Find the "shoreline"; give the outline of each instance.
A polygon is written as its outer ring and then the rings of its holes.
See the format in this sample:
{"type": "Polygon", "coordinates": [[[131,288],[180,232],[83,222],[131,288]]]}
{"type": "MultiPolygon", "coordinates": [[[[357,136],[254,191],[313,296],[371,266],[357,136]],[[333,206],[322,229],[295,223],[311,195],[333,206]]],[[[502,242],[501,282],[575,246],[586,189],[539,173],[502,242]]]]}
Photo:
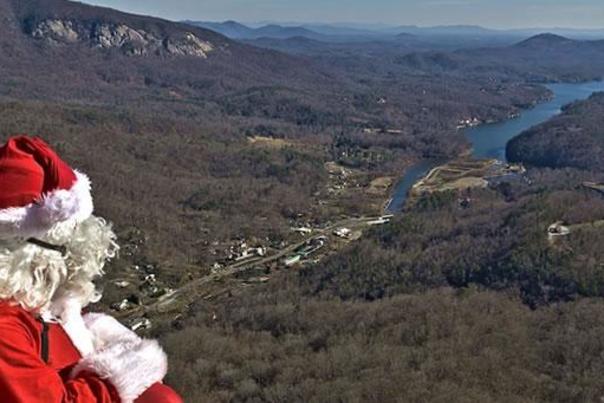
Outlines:
{"type": "MultiPolygon", "coordinates": [[[[384,213],[400,214],[407,203],[414,190],[420,186],[437,171],[447,165],[459,160],[466,158],[472,161],[477,161],[493,159],[507,164],[508,160],[486,155],[476,155],[475,144],[469,136],[467,131],[482,128],[494,127],[497,125],[504,125],[517,120],[539,107],[555,101],[560,95],[551,87],[557,85],[566,85],[579,87],[592,84],[604,84],[604,79],[572,83],[547,83],[539,84],[546,88],[549,92],[550,96],[536,101],[533,105],[521,111],[518,115],[499,121],[485,122],[473,127],[469,127],[462,129],[466,138],[472,146],[468,149],[460,153],[457,157],[444,161],[440,161],[427,159],[421,160],[409,166],[390,194],[390,198],[385,203],[384,213]],[[420,174],[419,178],[406,186],[405,195],[400,197],[401,202],[400,209],[394,210],[390,210],[390,206],[395,202],[400,188],[410,176],[416,176],[414,169],[424,164],[430,164],[431,160],[435,165],[428,168],[420,174]]],[[[558,115],[562,112],[558,111],[545,119],[524,128],[512,137],[505,141],[506,147],[510,140],[520,135],[525,131],[536,125],[542,124],[553,117],[558,115]]],[[[585,98],[581,96],[564,103],[561,107],[570,103],[579,101],[590,97],[599,90],[591,91],[585,98]]]]}

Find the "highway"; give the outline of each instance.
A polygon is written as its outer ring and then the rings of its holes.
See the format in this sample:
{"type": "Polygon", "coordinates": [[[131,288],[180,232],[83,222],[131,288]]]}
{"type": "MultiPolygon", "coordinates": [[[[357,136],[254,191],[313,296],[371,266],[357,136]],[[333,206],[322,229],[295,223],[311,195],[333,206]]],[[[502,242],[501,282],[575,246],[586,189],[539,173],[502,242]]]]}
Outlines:
{"type": "Polygon", "coordinates": [[[269,256],[249,259],[227,266],[214,273],[192,281],[185,285],[161,297],[151,304],[144,305],[119,313],[115,316],[126,319],[128,318],[139,317],[145,314],[156,314],[169,313],[189,304],[201,298],[203,294],[203,288],[207,285],[235,275],[255,267],[270,264],[278,261],[293,253],[313,239],[322,236],[329,236],[338,228],[348,228],[354,231],[369,227],[371,222],[376,221],[383,217],[378,216],[372,217],[349,218],[339,221],[324,228],[316,230],[313,234],[269,256]]]}

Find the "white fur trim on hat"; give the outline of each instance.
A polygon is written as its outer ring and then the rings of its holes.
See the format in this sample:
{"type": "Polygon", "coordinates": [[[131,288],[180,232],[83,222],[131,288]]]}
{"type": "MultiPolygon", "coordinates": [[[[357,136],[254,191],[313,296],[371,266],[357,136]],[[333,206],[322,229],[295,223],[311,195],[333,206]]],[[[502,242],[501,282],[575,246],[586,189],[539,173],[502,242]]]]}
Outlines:
{"type": "Polygon", "coordinates": [[[90,179],[84,174],[74,170],[77,179],[71,189],[65,190],[55,190],[44,195],[41,200],[22,207],[0,209],[0,238],[19,237],[25,238],[44,234],[55,225],[73,218],[77,222],[81,222],[90,217],[93,211],[90,179]]]}
{"type": "Polygon", "coordinates": [[[72,377],[76,377],[80,372],[93,372],[101,378],[106,380],[114,386],[120,397],[122,403],[131,403],[140,396],[150,387],[154,384],[162,381],[167,372],[167,357],[157,342],[153,340],[146,340],[136,341],[132,340],[111,345],[84,358],[77,364],[72,373],[72,377]]]}

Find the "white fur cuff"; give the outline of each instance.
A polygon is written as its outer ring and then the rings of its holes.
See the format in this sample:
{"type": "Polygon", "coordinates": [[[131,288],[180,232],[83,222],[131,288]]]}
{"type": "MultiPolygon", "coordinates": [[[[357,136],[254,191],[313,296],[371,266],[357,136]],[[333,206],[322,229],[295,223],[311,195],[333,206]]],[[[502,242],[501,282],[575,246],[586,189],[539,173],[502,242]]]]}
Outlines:
{"type": "Polygon", "coordinates": [[[72,371],[73,378],[80,373],[89,371],[110,382],[116,389],[123,403],[131,403],[155,383],[162,381],[167,372],[167,357],[157,342],[153,340],[144,340],[140,341],[128,340],[108,347],[83,358],[72,371]]]}
{"type": "Polygon", "coordinates": [[[142,340],[138,335],[128,328],[123,325],[116,319],[108,315],[100,313],[88,313],[83,316],[83,320],[88,331],[92,333],[93,337],[94,347],[96,351],[103,349],[107,346],[117,343],[124,342],[136,343],[142,340]]]}

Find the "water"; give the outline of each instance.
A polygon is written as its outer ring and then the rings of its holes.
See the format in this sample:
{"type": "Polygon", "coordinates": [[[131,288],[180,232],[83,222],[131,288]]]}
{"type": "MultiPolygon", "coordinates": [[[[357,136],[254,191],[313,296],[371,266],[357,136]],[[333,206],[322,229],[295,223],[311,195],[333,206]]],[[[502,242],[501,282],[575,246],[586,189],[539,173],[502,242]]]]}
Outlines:
{"type": "Polygon", "coordinates": [[[397,213],[401,211],[406,201],[408,193],[412,186],[424,176],[433,168],[441,163],[434,160],[424,160],[408,168],[401,180],[397,184],[394,191],[391,202],[387,205],[386,212],[389,214],[397,213]]]}
{"type": "Polygon", "coordinates": [[[586,99],[595,92],[604,91],[604,82],[589,82],[577,84],[552,84],[547,86],[555,95],[552,100],[538,105],[532,109],[526,110],[517,118],[497,123],[480,125],[466,130],[465,134],[473,147],[473,157],[478,159],[495,158],[506,162],[505,150],[507,142],[524,131],[543,122],[560,113],[563,106],[575,101],[586,99]]]}
{"type": "MultiPolygon", "coordinates": [[[[473,148],[472,157],[479,159],[490,159],[495,158],[506,162],[505,150],[507,142],[524,131],[543,122],[560,113],[563,106],[572,102],[586,99],[595,92],[604,91],[604,82],[589,82],[576,84],[551,84],[546,86],[554,93],[554,98],[531,109],[526,110],[517,118],[493,124],[484,124],[464,131],[473,148]]],[[[395,188],[392,200],[386,209],[387,213],[396,213],[401,211],[406,201],[408,193],[412,186],[435,166],[440,165],[443,161],[425,160],[409,168],[395,188]]]]}

